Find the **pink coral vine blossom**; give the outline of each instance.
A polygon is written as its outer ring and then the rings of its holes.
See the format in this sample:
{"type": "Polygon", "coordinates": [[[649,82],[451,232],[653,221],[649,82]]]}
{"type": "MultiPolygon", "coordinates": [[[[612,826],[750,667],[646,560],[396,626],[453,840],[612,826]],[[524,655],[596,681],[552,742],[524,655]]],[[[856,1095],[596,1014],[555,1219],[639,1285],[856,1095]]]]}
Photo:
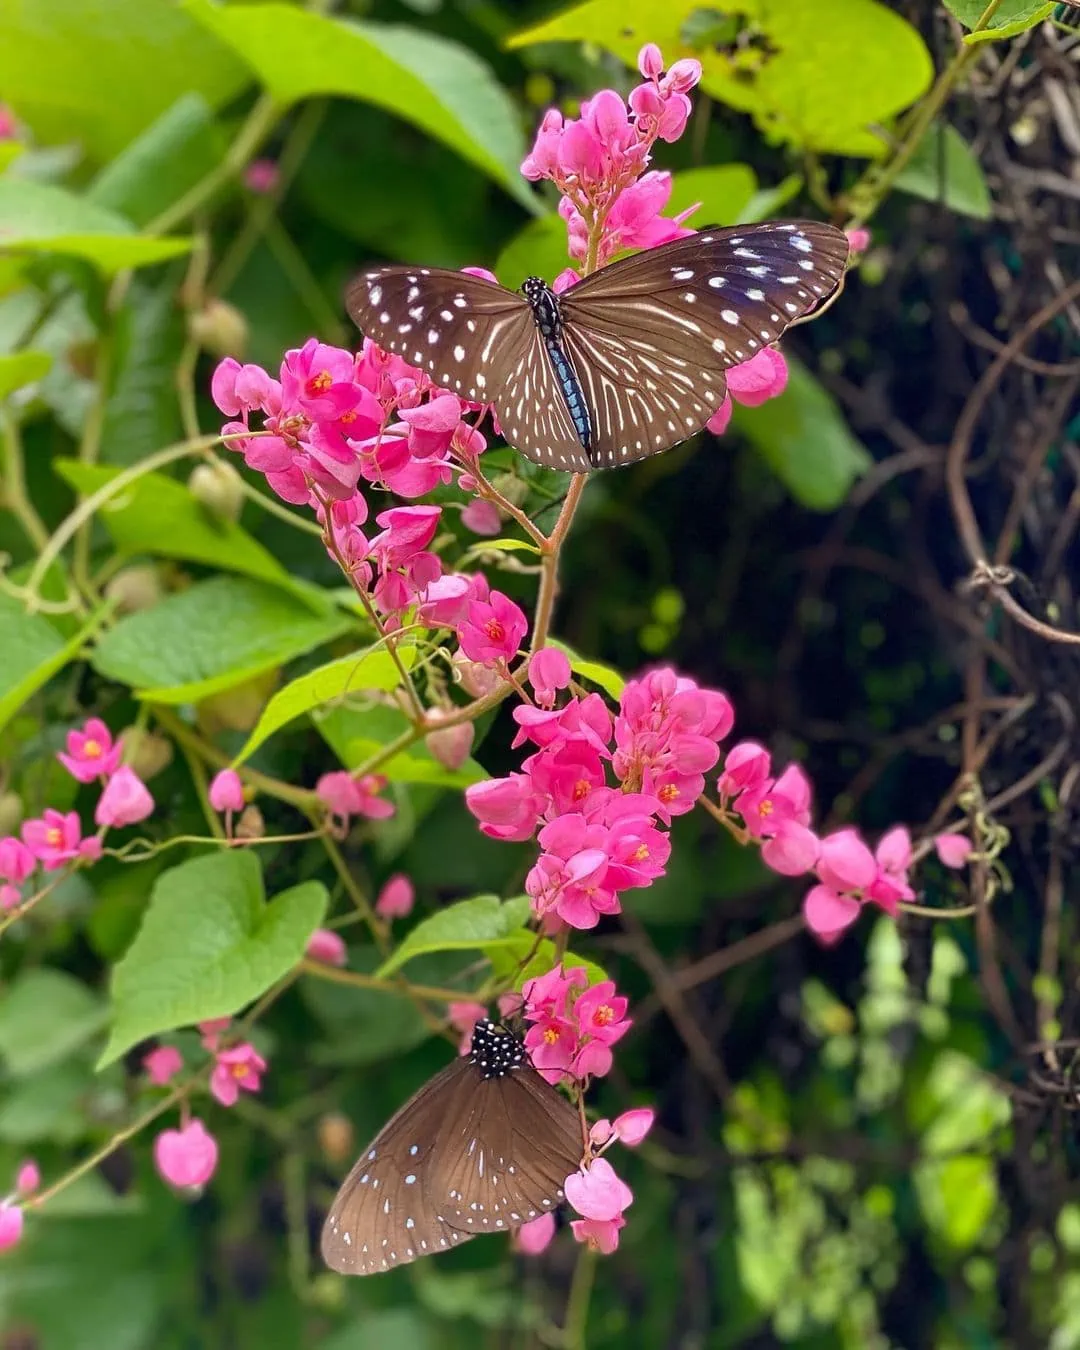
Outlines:
{"type": "Polygon", "coordinates": [[[97,718],[90,718],[81,730],[71,730],[66,737],[66,751],[57,752],[57,759],[78,781],[85,784],[100,778],[107,778],[116,772],[120,765],[122,746],[114,741],[111,733],[103,721],[97,718]]]}

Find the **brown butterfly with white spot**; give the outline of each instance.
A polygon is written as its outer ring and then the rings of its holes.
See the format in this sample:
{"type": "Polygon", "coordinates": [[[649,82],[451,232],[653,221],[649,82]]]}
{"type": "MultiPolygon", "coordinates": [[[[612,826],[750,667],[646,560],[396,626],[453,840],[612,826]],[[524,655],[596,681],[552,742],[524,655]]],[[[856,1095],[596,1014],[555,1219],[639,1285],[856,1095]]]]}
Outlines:
{"type": "Polygon", "coordinates": [[[485,1018],[476,1024],[469,1053],[440,1071],[392,1117],[361,1156],[339,1190],[322,1228],[321,1251],[326,1265],[343,1274],[373,1275],[458,1245],[482,1233],[507,1232],[554,1209],[564,1197],[564,1179],[579,1167],[585,1149],[580,1118],[574,1106],[536,1071],[520,1038],[485,1018]]]}
{"type": "Polygon", "coordinates": [[[832,225],[807,221],[781,221],[703,231],[610,263],[558,295],[537,277],[527,278],[519,294],[482,278],[454,271],[396,266],[367,270],[348,288],[346,308],[367,336],[464,400],[493,405],[505,440],[532,461],[573,473],[625,465],[669,448],[699,431],[720,407],[726,394],[725,372],[777,340],[787,327],[823,306],[842,284],[849,255],[847,235],[832,225]]]}

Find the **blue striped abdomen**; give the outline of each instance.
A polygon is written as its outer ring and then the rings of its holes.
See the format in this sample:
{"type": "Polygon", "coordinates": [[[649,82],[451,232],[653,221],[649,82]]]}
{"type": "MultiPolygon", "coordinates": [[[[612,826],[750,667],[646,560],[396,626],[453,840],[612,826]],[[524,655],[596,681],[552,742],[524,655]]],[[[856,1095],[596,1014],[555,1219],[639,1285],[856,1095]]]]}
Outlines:
{"type": "Polygon", "coordinates": [[[584,449],[591,449],[592,431],[589,413],[584,400],[581,384],[561,343],[557,338],[545,337],[546,349],[580,442],[584,449]]]}

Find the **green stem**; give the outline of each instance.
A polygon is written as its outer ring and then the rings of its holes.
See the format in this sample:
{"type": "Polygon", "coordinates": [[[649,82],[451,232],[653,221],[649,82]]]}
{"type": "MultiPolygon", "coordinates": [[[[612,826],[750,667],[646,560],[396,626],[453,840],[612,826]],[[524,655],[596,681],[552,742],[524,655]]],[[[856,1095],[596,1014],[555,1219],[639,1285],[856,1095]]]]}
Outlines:
{"type": "Polygon", "coordinates": [[[476,997],[471,991],[415,984],[408,981],[399,982],[396,978],[383,979],[305,959],[300,962],[300,972],[330,982],[335,982],[356,988],[373,989],[398,994],[405,993],[416,998],[429,999],[442,1002],[453,1002],[476,997]]]}
{"type": "MultiPolygon", "coordinates": [[[[87,413],[78,451],[79,462],[84,465],[95,465],[99,457],[108,401],[108,388],[110,383],[113,351],[113,337],[111,331],[103,331],[99,337],[94,376],[96,386],[94,399],[87,413]]],[[[75,533],[72,572],[76,584],[84,594],[92,593],[92,581],[90,569],[91,521],[87,516],[80,524],[75,533]]],[[[106,322],[111,323],[113,315],[109,312],[106,322]]]]}
{"type": "Polygon", "coordinates": [[[24,459],[19,424],[9,408],[2,408],[3,423],[4,471],[3,478],[3,503],[20,523],[29,540],[40,551],[48,541],[48,532],[27,493],[24,469],[24,459]]]}
{"type": "Polygon", "coordinates": [[[530,653],[534,653],[543,647],[549,633],[557,590],[557,574],[561,550],[572,523],[588,478],[587,473],[573,476],[555,527],[545,543],[541,569],[541,578],[537,601],[530,653]]]}
{"type": "Polygon", "coordinates": [[[588,1350],[585,1336],[590,1302],[597,1262],[597,1253],[587,1242],[581,1246],[573,1276],[566,1311],[562,1342],[563,1350],[588,1350]]]}

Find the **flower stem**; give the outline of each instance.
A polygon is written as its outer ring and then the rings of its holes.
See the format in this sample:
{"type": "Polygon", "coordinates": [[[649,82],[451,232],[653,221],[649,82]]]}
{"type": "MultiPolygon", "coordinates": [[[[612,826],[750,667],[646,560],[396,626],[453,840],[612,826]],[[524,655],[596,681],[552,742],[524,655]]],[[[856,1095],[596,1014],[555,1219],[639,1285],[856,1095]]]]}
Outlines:
{"type": "Polygon", "coordinates": [[[590,1302],[597,1262],[596,1251],[587,1243],[583,1243],[579,1253],[572,1280],[566,1311],[562,1342],[563,1350],[588,1350],[585,1336],[590,1302]]]}

